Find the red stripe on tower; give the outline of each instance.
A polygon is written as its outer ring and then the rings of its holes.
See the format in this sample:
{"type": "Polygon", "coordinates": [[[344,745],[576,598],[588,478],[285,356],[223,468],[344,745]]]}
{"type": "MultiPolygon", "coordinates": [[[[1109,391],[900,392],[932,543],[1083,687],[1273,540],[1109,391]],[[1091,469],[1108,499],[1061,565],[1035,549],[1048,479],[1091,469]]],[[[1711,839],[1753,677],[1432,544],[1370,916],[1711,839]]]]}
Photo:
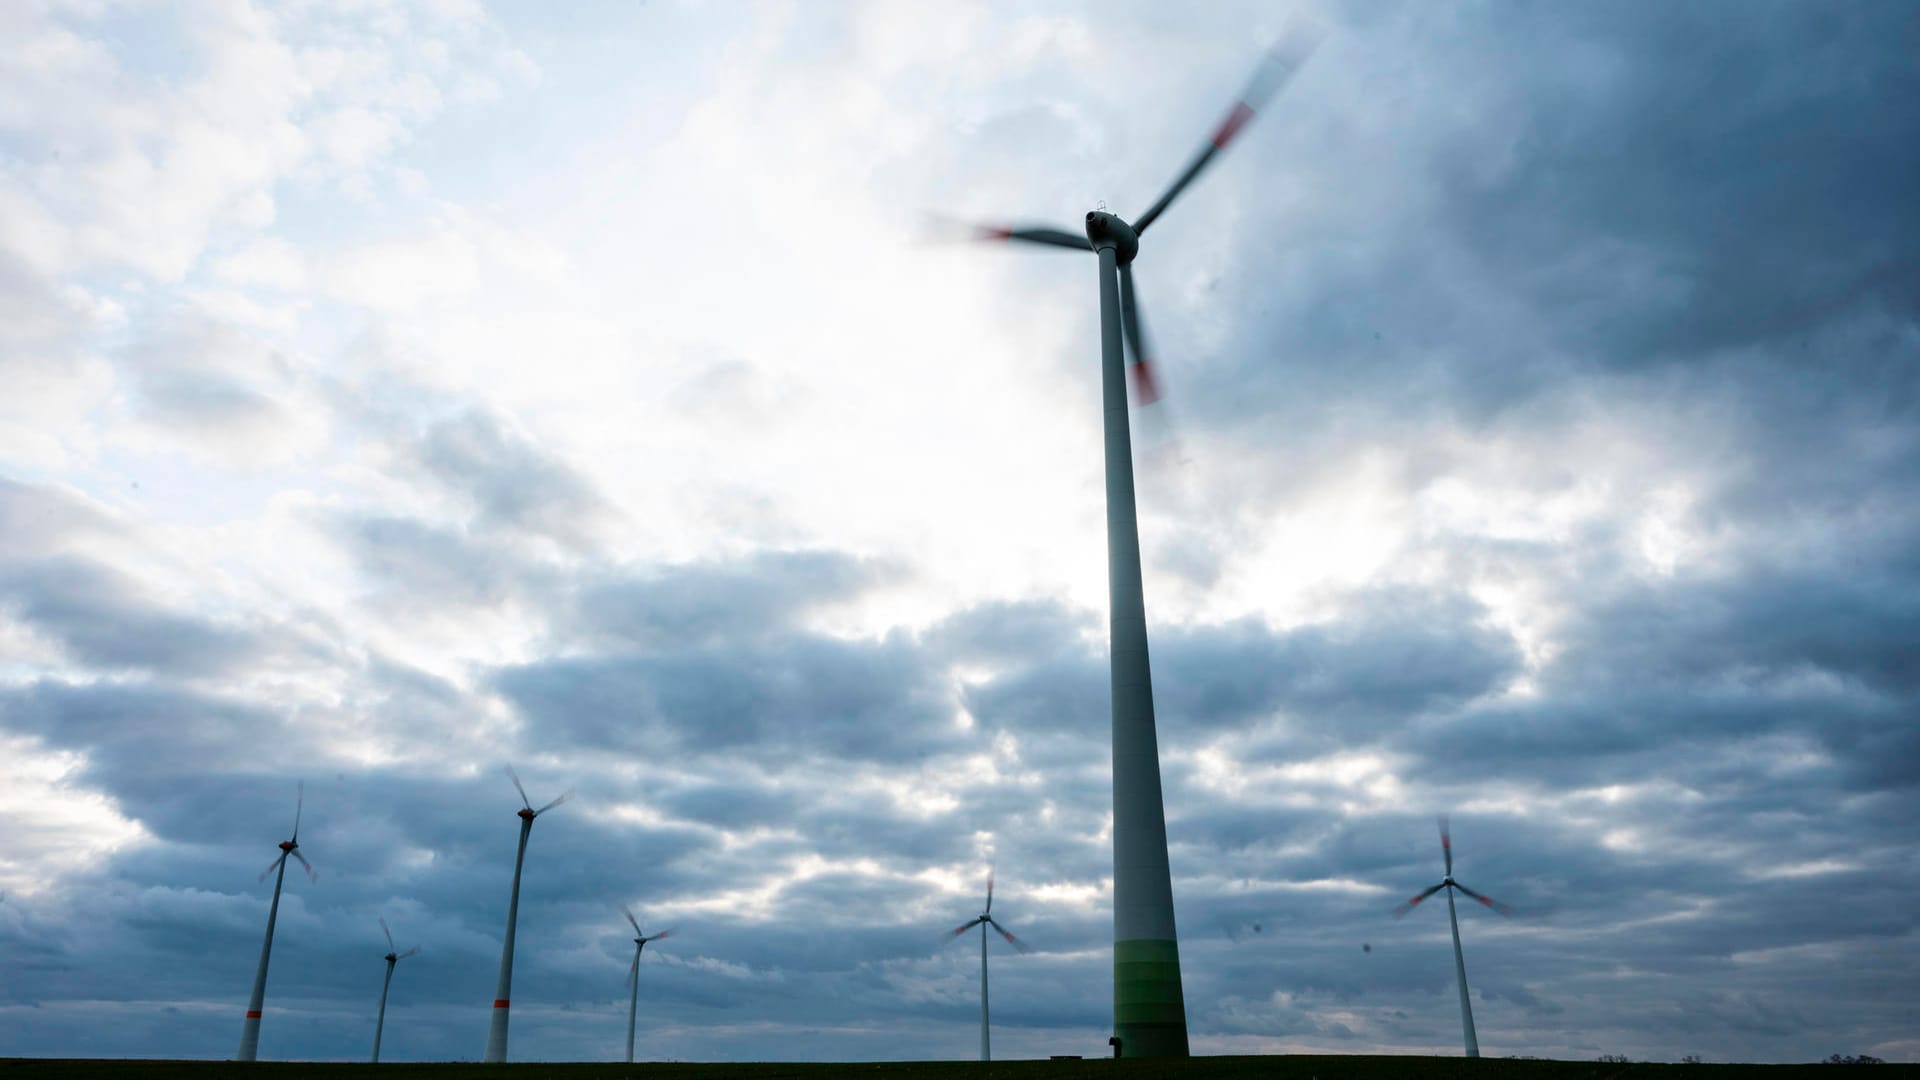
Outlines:
{"type": "Polygon", "coordinates": [[[1217,148],[1224,148],[1238,133],[1254,115],[1254,109],[1244,102],[1236,102],[1234,107],[1210,141],[1217,148]]]}
{"type": "Polygon", "coordinates": [[[246,1012],[246,1019],[260,1019],[262,1015],[261,1010],[250,1010],[246,1012]]]}
{"type": "Polygon", "coordinates": [[[493,1003],[493,1007],[497,1009],[504,1009],[509,1007],[509,999],[496,999],[493,1003]]]}

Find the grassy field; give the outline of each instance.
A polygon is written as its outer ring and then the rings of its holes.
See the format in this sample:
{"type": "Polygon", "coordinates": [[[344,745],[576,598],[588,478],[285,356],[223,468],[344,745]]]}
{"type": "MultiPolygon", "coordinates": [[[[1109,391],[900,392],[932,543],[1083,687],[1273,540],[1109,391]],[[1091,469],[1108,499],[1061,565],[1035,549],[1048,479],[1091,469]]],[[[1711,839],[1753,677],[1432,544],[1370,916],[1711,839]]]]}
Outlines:
{"type": "MultiPolygon", "coordinates": [[[[847,1063],[646,1063],[633,1065],[570,1063],[487,1065],[468,1063],[418,1064],[272,1063],[241,1064],[203,1061],[63,1060],[0,1059],[0,1080],[24,1080],[28,1077],[178,1080],[208,1076],[307,1080],[340,1075],[418,1080],[548,1080],[807,1080],[853,1077],[887,1080],[1078,1080],[1083,1077],[1104,1080],[1255,1080],[1268,1077],[1305,1080],[1453,1080],[1459,1078],[1590,1080],[1669,1078],[1676,1080],[1727,1080],[1737,1077],[1835,1076],[1834,1067],[1822,1065],[1672,1064],[1373,1056],[1200,1057],[1178,1061],[1065,1060],[1061,1061],[847,1063]]],[[[1877,1078],[1920,1077],[1920,1065],[1883,1065],[1864,1075],[1877,1078]]]]}

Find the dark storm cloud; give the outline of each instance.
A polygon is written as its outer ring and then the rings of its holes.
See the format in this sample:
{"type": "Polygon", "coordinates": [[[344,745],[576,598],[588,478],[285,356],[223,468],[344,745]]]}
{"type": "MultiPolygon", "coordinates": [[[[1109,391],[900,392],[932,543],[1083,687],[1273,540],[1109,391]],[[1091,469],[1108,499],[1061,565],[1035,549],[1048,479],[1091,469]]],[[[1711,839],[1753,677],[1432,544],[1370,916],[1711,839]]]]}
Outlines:
{"type": "Polygon", "coordinates": [[[75,558],[0,561],[0,613],[8,614],[60,643],[75,662],[92,668],[165,670],[187,676],[205,676],[260,662],[267,644],[255,634],[206,619],[172,613],[139,597],[142,591],[132,580],[96,563],[75,558]]]}
{"type": "MultiPolygon", "coordinates": [[[[1211,730],[1236,728],[1284,713],[1298,732],[1328,745],[1350,743],[1498,690],[1518,673],[1518,654],[1506,635],[1481,626],[1485,611],[1462,596],[1404,590],[1353,596],[1346,618],[1277,632],[1256,620],[1156,630],[1152,641],[1157,711],[1164,729],[1180,736],[1211,730]]],[[[1092,619],[1057,608],[1042,620],[1028,607],[1009,609],[1004,641],[1020,645],[1022,662],[1006,674],[967,687],[967,707],[986,723],[1028,733],[1065,729],[1100,734],[1106,719],[1107,663],[1099,642],[1088,642],[1078,631],[1092,619]]],[[[1002,613],[990,608],[956,617],[949,625],[967,626],[1002,613]]],[[[951,631],[945,625],[929,639],[939,645],[951,631]]]]}
{"type": "Polygon", "coordinates": [[[467,502],[474,512],[473,526],[549,537],[577,547],[590,541],[597,520],[610,511],[588,480],[563,461],[548,454],[502,418],[479,411],[469,411],[431,424],[407,450],[415,464],[435,483],[467,502]]]}
{"type": "MultiPolygon", "coordinates": [[[[1583,375],[1696,365],[1727,348],[1798,348],[1808,332],[1861,311],[1883,311],[1910,326],[1920,288],[1920,217],[1907,193],[1920,183],[1920,72],[1912,62],[1917,30],[1900,4],[1654,7],[1627,3],[1571,13],[1506,7],[1495,20],[1451,9],[1403,7],[1331,42],[1258,139],[1248,139],[1232,166],[1332,197],[1335,212],[1315,218],[1322,201],[1279,200],[1252,210],[1232,273],[1206,301],[1208,320],[1233,312],[1234,338],[1218,355],[1242,358],[1194,381],[1192,411],[1272,421],[1276,412],[1312,431],[1359,416],[1486,418],[1583,375]],[[1331,111],[1364,81],[1365,142],[1331,111]],[[1419,179],[1421,199],[1375,181],[1383,167],[1419,179]]],[[[1753,373],[1781,387],[1789,371],[1753,373]]]]}
{"type": "Polygon", "coordinates": [[[537,726],[579,745],[627,751],[680,748],[694,752],[908,761],[952,743],[946,685],[908,642],[892,639],[864,643],[796,632],[762,644],[743,643],[723,649],[677,649],[576,660],[557,659],[507,669],[497,676],[497,688],[537,726]]]}
{"type": "Polygon", "coordinates": [[[789,629],[799,617],[820,606],[850,598],[885,579],[886,572],[874,564],[832,551],[765,551],[735,561],[665,566],[642,577],[617,578],[583,590],[577,603],[581,631],[642,648],[705,646],[720,641],[745,641],[789,629]]]}
{"type": "Polygon", "coordinates": [[[1911,658],[1920,633],[1920,578],[1907,551],[1872,543],[1836,546],[1836,557],[1789,566],[1757,565],[1732,574],[1681,575],[1668,581],[1627,578],[1608,586],[1592,581],[1587,604],[1564,633],[1565,652],[1540,672],[1540,698],[1499,704],[1426,723],[1411,745],[1449,760],[1542,770],[1558,776],[1618,777],[1671,769],[1669,754],[1683,746],[1711,761],[1712,750],[1770,737],[1794,738],[1829,755],[1835,770],[1829,780],[1868,790],[1910,787],[1920,778],[1920,749],[1912,720],[1920,714],[1920,688],[1911,658]]]}

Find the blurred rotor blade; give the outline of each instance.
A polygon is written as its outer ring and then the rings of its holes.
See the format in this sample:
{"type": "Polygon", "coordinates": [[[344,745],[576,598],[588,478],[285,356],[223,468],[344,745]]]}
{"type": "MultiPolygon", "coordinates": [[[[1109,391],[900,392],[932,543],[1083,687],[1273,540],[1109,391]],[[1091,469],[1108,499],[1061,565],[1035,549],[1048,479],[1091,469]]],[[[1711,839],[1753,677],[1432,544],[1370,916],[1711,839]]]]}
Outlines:
{"type": "Polygon", "coordinates": [[[1446,874],[1451,877],[1453,866],[1453,860],[1450,841],[1450,823],[1447,815],[1441,814],[1438,819],[1440,837],[1444,854],[1446,874]]]}
{"type": "Polygon", "coordinates": [[[304,780],[297,782],[296,818],[293,827],[291,838],[297,841],[298,831],[303,810],[304,798],[304,780]]]}
{"type": "Polygon", "coordinates": [[[528,809],[533,809],[520,779],[511,764],[506,764],[505,769],[516,789],[523,799],[523,805],[528,809]]]}
{"type": "Polygon", "coordinates": [[[672,936],[675,932],[676,928],[668,928],[648,937],[643,938],[645,941],[650,942],[660,940],[672,936]]]}
{"type": "Polygon", "coordinates": [[[1011,945],[1023,953],[1029,953],[1033,951],[1031,946],[1016,937],[995,921],[988,919],[988,923],[1011,945]]]}
{"type": "Polygon", "coordinates": [[[1152,351],[1144,330],[1134,287],[1131,264],[1119,266],[1119,289],[1122,324],[1131,363],[1128,367],[1129,382],[1135,407],[1143,407],[1154,404],[1161,397],[1152,361],[1152,351]]]}
{"type": "Polygon", "coordinates": [[[1510,906],[1479,893],[1455,881],[1455,887],[1463,893],[1504,916],[1511,916],[1515,913],[1510,906]]]}
{"type": "Polygon", "coordinates": [[[633,928],[636,935],[644,936],[642,932],[635,916],[628,907],[622,905],[621,910],[626,919],[633,928]]]}
{"type": "Polygon", "coordinates": [[[623,983],[623,986],[631,986],[637,976],[637,972],[639,961],[639,954],[637,950],[635,957],[629,967],[629,970],[623,983]]]}
{"type": "Polygon", "coordinates": [[[550,802],[534,811],[536,816],[558,806],[568,800],[574,792],[568,791],[550,802]]]}
{"type": "Polygon", "coordinates": [[[284,852],[270,863],[268,867],[259,874],[258,880],[264,881],[266,877],[274,873],[280,866],[286,857],[286,853],[284,852]]]}
{"type": "Polygon", "coordinates": [[[990,867],[985,906],[982,913],[990,913],[993,897],[995,878],[994,870],[990,867]]]}
{"type": "Polygon", "coordinates": [[[421,952],[421,946],[415,946],[404,952],[396,954],[396,960],[408,958],[421,952]]]}
{"type": "Polygon", "coordinates": [[[1254,116],[1300,69],[1318,45],[1320,34],[1310,29],[1298,28],[1276,41],[1263,57],[1252,78],[1208,141],[1166,191],[1149,209],[1132,223],[1136,232],[1142,234],[1238,134],[1254,116]]]}
{"type": "Polygon", "coordinates": [[[1085,234],[1043,226],[1018,226],[996,225],[965,222],[933,214],[934,232],[942,238],[980,242],[1017,242],[1090,251],[1093,247],[1085,234]]]}
{"type": "Polygon", "coordinates": [[[1446,883],[1442,882],[1427,889],[1397,907],[1393,913],[1393,917],[1397,919],[1403,917],[1425,900],[1444,887],[1446,883]]]}
{"type": "Polygon", "coordinates": [[[380,917],[379,923],[388,942],[390,951],[395,951],[397,948],[390,932],[388,925],[383,917],[380,917]]]}
{"type": "Polygon", "coordinates": [[[942,935],[942,942],[957,938],[985,920],[984,916],[973,919],[947,932],[942,935]]]}
{"type": "Polygon", "coordinates": [[[311,881],[317,881],[317,873],[311,864],[301,855],[297,849],[293,849],[288,853],[294,858],[299,861],[311,881]]]}

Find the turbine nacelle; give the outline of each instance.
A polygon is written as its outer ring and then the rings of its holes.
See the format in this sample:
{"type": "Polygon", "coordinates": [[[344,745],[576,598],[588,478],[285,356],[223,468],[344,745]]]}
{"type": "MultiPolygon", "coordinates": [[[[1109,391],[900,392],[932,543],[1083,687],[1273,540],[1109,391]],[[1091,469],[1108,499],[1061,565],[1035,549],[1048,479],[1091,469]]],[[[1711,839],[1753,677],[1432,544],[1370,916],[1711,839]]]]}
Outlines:
{"type": "Polygon", "coordinates": [[[290,840],[281,842],[277,846],[284,852],[290,853],[296,850],[298,846],[296,841],[290,840]]]}
{"type": "Polygon", "coordinates": [[[529,821],[533,820],[536,816],[536,812],[529,807],[516,812],[517,816],[529,821]]]}
{"type": "Polygon", "coordinates": [[[1086,215],[1086,231],[1089,241],[1096,252],[1104,248],[1115,249],[1118,265],[1129,265],[1139,252],[1139,238],[1136,229],[1118,216],[1102,210],[1091,210],[1086,215]]]}

